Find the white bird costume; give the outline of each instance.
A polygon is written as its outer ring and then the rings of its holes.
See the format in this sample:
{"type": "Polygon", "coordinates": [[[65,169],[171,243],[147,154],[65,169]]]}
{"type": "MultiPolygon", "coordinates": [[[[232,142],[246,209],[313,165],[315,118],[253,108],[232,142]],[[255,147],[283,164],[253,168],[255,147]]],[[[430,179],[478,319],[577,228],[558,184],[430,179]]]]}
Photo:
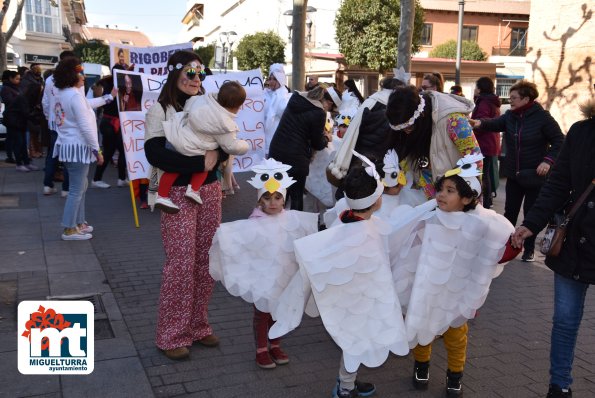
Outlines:
{"type": "MultiPolygon", "coordinates": [[[[295,259],[293,241],[316,232],[318,225],[318,214],[290,210],[264,217],[254,218],[221,224],[214,237],[210,252],[210,274],[216,280],[220,281],[230,294],[241,297],[246,301],[252,303],[262,312],[272,312],[280,295],[298,270],[298,265],[295,259]]],[[[279,192],[285,197],[287,187],[296,182],[286,174],[290,167],[272,159],[267,159],[251,169],[257,173],[249,182],[258,189],[258,198],[265,192],[279,192]]]]}
{"type": "MultiPolygon", "coordinates": [[[[386,221],[393,218],[398,218],[415,206],[425,202],[425,197],[422,192],[423,201],[419,202],[417,199],[418,194],[414,193],[412,189],[403,187],[398,195],[383,194],[383,198],[382,207],[373,215],[386,221]]],[[[389,149],[385,155],[383,162],[383,170],[385,175],[382,180],[385,187],[394,187],[399,184],[405,186],[407,183],[407,178],[399,166],[399,159],[395,149],[389,149]]],[[[326,225],[330,226],[339,221],[339,217],[342,212],[349,209],[344,197],[336,202],[335,206],[324,213],[323,218],[326,225]]]]}
{"type": "MultiPolygon", "coordinates": [[[[423,229],[419,229],[413,238],[421,240],[418,262],[412,287],[405,320],[410,347],[428,344],[450,327],[458,327],[474,317],[476,312],[484,303],[492,280],[502,272],[503,265],[498,263],[502,257],[508,240],[514,229],[511,223],[501,215],[477,205],[476,209],[465,212],[447,212],[437,209],[425,219],[423,229]]],[[[481,191],[476,163],[484,157],[467,155],[457,163],[458,167],[447,172],[446,176],[457,174],[467,181],[473,189],[481,191]]]]}
{"type": "MultiPolygon", "coordinates": [[[[391,226],[373,215],[370,220],[341,224],[294,242],[296,257],[300,266],[300,273],[295,276],[287,289],[294,292],[293,298],[284,291],[284,297],[273,315],[277,321],[270,330],[269,337],[273,338],[296,327],[303,311],[308,308],[310,288],[326,329],[342,350],[347,371],[355,372],[361,363],[372,368],[382,365],[390,352],[405,356],[409,350],[400,304],[393,285],[389,258],[388,239],[391,226]]],[[[372,163],[365,170],[378,181],[377,189],[370,197],[359,199],[347,199],[351,208],[357,209],[370,207],[382,195],[383,187],[372,163]]]]}

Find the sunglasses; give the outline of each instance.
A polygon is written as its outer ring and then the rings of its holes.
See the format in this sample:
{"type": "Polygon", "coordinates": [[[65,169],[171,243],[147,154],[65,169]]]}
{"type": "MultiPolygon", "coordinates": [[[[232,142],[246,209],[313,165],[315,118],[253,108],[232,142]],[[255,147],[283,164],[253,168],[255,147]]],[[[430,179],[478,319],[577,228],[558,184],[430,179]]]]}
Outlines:
{"type": "Polygon", "coordinates": [[[198,75],[199,79],[201,82],[205,80],[206,76],[206,74],[204,70],[198,70],[195,68],[191,67],[185,70],[186,77],[190,80],[194,80],[197,75],[198,75]]]}

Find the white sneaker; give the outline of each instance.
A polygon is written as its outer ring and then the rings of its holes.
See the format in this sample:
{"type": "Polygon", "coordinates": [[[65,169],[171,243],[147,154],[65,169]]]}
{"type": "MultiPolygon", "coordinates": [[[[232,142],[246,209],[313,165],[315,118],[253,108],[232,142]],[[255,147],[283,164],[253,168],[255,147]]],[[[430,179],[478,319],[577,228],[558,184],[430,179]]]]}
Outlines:
{"type": "Polygon", "coordinates": [[[39,167],[35,166],[35,165],[31,163],[27,165],[24,166],[30,171],[38,171],[39,169],[39,167]]]}
{"type": "Polygon", "coordinates": [[[68,234],[64,233],[61,235],[61,239],[65,241],[75,241],[88,240],[92,238],[92,234],[88,233],[83,233],[77,230],[76,232],[68,234]]]}
{"type": "Polygon", "coordinates": [[[118,187],[122,187],[129,186],[129,181],[128,179],[122,180],[118,179],[117,184],[118,187]]]}
{"type": "Polygon", "coordinates": [[[101,188],[103,189],[110,188],[110,185],[101,180],[97,181],[92,181],[91,186],[93,188],[101,188]]]}
{"type": "Polygon", "coordinates": [[[29,172],[30,170],[26,166],[22,165],[18,165],[17,167],[16,165],[16,171],[23,172],[29,172]]]}
{"type": "Polygon", "coordinates": [[[86,222],[85,222],[79,226],[77,226],[78,231],[81,233],[85,234],[89,234],[93,232],[94,228],[91,226],[86,222]]]}
{"type": "Polygon", "coordinates": [[[62,190],[61,192],[61,196],[62,198],[66,198],[68,195],[69,191],[66,191],[62,190]]]}
{"type": "Polygon", "coordinates": [[[184,196],[196,202],[197,203],[202,205],[204,203],[203,202],[198,192],[199,191],[194,191],[191,186],[192,185],[188,185],[187,190],[184,196]]]}
{"type": "Polygon", "coordinates": [[[44,186],[43,190],[43,194],[46,195],[51,195],[57,192],[57,189],[54,187],[44,186]]]}
{"type": "Polygon", "coordinates": [[[169,198],[165,197],[160,197],[157,193],[155,203],[155,207],[161,210],[166,213],[170,214],[174,214],[179,212],[180,208],[172,202],[169,198]]]}

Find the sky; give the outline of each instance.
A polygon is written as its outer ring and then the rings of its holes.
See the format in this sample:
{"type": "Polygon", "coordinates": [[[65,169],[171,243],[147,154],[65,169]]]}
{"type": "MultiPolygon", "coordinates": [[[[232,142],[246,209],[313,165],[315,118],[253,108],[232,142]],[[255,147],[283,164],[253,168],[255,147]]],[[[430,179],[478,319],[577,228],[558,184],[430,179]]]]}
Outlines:
{"type": "Polygon", "coordinates": [[[163,45],[181,43],[179,35],[183,28],[181,21],[186,11],[186,0],[85,0],[85,8],[89,26],[96,25],[101,27],[117,25],[121,29],[132,29],[136,28],[146,34],[154,45],[163,45]]]}

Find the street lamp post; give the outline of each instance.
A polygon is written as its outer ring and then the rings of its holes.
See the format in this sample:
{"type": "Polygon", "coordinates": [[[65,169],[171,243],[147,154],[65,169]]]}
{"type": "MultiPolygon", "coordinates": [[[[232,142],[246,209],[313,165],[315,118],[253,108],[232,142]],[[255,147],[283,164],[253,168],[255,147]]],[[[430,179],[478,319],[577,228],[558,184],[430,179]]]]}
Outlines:
{"type": "Polygon", "coordinates": [[[310,44],[311,38],[311,29],[313,24],[309,16],[312,13],[317,12],[316,8],[307,5],[307,0],[293,0],[293,9],[285,11],[283,14],[285,16],[286,22],[289,32],[289,40],[292,46],[292,70],[291,89],[296,90],[303,84],[305,73],[305,61],[304,56],[306,39],[310,44]],[[309,28],[306,35],[305,27],[309,28]],[[293,30],[293,39],[292,37],[293,30]]]}
{"type": "MultiPolygon", "coordinates": [[[[305,38],[309,44],[311,41],[311,31],[313,24],[313,22],[310,16],[312,12],[313,13],[317,12],[316,8],[311,6],[307,6],[306,11],[306,20],[305,25],[307,30],[306,31],[305,38]]],[[[288,10],[283,13],[288,31],[288,41],[291,41],[293,28],[293,10],[288,10]]]]}
{"type": "Polygon", "coordinates": [[[228,52],[231,58],[233,45],[237,37],[237,33],[234,31],[229,31],[227,32],[221,32],[219,35],[219,40],[221,44],[222,50],[222,59],[224,66],[224,73],[227,74],[228,60],[228,52]]]}

